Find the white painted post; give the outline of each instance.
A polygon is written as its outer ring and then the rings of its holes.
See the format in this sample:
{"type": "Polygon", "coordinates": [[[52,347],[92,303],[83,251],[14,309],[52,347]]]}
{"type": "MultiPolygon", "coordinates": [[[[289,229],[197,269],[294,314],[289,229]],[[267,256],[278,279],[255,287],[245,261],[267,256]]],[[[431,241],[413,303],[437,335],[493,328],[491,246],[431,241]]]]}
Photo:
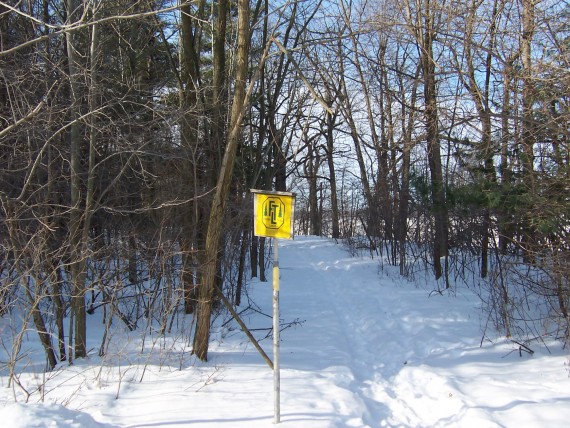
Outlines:
{"type": "Polygon", "coordinates": [[[274,238],[273,283],[273,339],[274,357],[273,361],[274,375],[274,424],[280,423],[280,342],[279,301],[279,271],[278,248],[278,239],[274,238]]]}

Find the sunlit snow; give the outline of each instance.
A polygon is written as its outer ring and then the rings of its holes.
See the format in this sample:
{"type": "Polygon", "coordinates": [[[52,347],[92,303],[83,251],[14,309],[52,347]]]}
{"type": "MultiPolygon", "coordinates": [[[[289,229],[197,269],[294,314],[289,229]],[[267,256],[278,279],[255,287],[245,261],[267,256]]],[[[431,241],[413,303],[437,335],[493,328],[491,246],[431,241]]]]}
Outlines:
{"type": "MultiPolygon", "coordinates": [[[[531,344],[534,354],[519,352],[517,346],[488,327],[484,333],[485,316],[473,288],[458,284],[452,293],[432,293],[438,286],[430,279],[411,283],[399,277],[397,270],[366,255],[351,257],[341,244],[315,237],[298,237],[293,241],[280,241],[281,291],[281,426],[295,428],[356,427],[564,427],[570,420],[570,383],[568,361],[569,353],[558,342],[531,344]]],[[[207,364],[195,360],[188,345],[192,316],[180,317],[169,335],[126,331],[117,319],[112,344],[105,357],[97,356],[103,329],[99,313],[89,317],[90,358],[61,365],[54,372],[43,374],[43,353],[31,331],[22,353],[27,364],[19,378],[30,397],[16,384],[8,385],[8,371],[0,371],[0,423],[2,427],[273,427],[273,373],[234,322],[223,316],[216,317],[207,364]]],[[[267,283],[251,280],[242,310],[250,301],[256,310],[244,311],[243,318],[271,357],[271,277],[267,283]]],[[[0,324],[5,346],[9,320],[2,318],[0,324]]]]}

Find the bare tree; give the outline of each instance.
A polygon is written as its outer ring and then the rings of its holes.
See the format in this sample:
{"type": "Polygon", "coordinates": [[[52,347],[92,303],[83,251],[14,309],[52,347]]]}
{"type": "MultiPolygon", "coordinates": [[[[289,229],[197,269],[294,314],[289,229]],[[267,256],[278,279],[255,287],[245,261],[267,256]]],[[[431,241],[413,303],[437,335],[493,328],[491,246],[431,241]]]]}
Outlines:
{"type": "Polygon", "coordinates": [[[196,331],[194,337],[193,353],[201,360],[206,360],[208,351],[212,304],[216,288],[215,285],[222,224],[231,182],[237,148],[240,138],[242,122],[248,101],[246,93],[246,82],[248,74],[249,34],[249,2],[245,0],[238,0],[238,37],[236,59],[236,68],[235,87],[227,139],[227,144],[211,208],[206,241],[205,262],[202,287],[200,287],[197,314],[196,331]]]}

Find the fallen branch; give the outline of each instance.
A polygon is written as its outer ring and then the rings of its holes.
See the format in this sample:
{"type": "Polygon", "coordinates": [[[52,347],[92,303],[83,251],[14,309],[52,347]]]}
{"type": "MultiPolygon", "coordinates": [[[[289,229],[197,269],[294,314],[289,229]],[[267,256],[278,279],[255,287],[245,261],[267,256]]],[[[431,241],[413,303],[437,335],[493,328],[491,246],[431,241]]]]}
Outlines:
{"type": "Polygon", "coordinates": [[[229,301],[224,295],[216,283],[214,286],[218,295],[233,317],[238,323],[243,331],[261,355],[267,363],[272,370],[274,369],[273,363],[271,360],[262,348],[257,340],[253,336],[248,328],[242,320],[229,301]]]}

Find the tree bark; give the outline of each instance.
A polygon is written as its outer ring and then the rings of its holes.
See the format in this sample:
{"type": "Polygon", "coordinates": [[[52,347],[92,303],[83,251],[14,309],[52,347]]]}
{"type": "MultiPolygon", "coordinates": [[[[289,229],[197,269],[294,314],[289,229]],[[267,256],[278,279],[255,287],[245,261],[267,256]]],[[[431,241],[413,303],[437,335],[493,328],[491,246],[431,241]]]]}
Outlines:
{"type": "Polygon", "coordinates": [[[534,162],[534,148],[533,115],[534,90],[531,47],[535,29],[535,0],[521,0],[522,6],[522,25],[521,50],[522,74],[522,120],[521,151],[522,177],[528,202],[525,204],[522,221],[522,244],[525,261],[530,263],[534,258],[533,254],[535,250],[535,232],[532,219],[534,212],[532,201],[536,193],[534,162]]]}
{"type": "Polygon", "coordinates": [[[208,353],[212,304],[212,299],[214,295],[217,267],[217,258],[220,246],[220,241],[225,208],[232,178],[237,148],[239,142],[244,112],[247,106],[246,87],[249,51],[249,0],[238,0],[238,40],[237,45],[235,90],[231,113],[228,139],[210,213],[207,233],[204,265],[203,282],[200,288],[197,309],[197,319],[193,345],[193,353],[201,360],[206,361],[208,353]]]}
{"type": "MultiPolygon", "coordinates": [[[[181,248],[183,252],[183,281],[185,314],[194,313],[197,302],[197,295],[196,270],[199,263],[198,251],[203,247],[205,232],[205,212],[204,201],[196,196],[204,191],[202,183],[204,177],[198,173],[200,158],[197,147],[198,141],[199,84],[200,80],[200,30],[194,27],[190,4],[184,4],[181,8],[180,51],[181,73],[179,93],[180,119],[180,134],[181,144],[188,152],[193,154],[192,162],[184,166],[183,180],[188,186],[184,188],[188,195],[188,199],[192,200],[191,204],[182,214],[182,229],[181,248]]],[[[205,1],[201,0],[198,9],[198,20],[202,17],[205,1]]]]}
{"type": "Polygon", "coordinates": [[[489,192],[493,190],[496,179],[493,160],[494,154],[492,143],[492,121],[489,96],[490,96],[491,68],[494,51],[496,28],[496,22],[498,11],[498,1],[494,0],[492,18],[488,31],[489,43],[484,64],[484,79],[481,85],[476,76],[476,66],[474,62],[473,47],[473,35],[477,17],[477,7],[476,2],[472,3],[471,12],[467,17],[464,45],[466,65],[466,71],[465,76],[459,71],[460,78],[471,96],[481,123],[481,139],[479,151],[483,166],[483,185],[484,195],[481,230],[481,248],[480,277],[485,278],[488,272],[488,258],[491,222],[491,210],[487,196],[489,192]]]}
{"type": "MultiPolygon", "coordinates": [[[[416,71],[411,93],[411,99],[409,107],[406,115],[406,104],[402,102],[402,119],[403,141],[404,145],[403,148],[401,174],[399,216],[397,224],[397,229],[399,252],[399,268],[401,276],[406,274],[406,247],[408,227],[409,204],[410,192],[410,181],[411,151],[414,145],[412,139],[416,107],[418,79],[421,69],[421,65],[417,65],[416,71]]],[[[404,84],[400,81],[400,94],[404,100],[406,90],[404,84]]]]}
{"type": "Polygon", "coordinates": [[[338,114],[336,111],[334,115],[327,111],[325,112],[326,118],[326,132],[327,154],[327,160],[329,172],[329,178],[331,197],[331,213],[332,231],[331,236],[334,240],[340,238],[339,215],[336,175],[334,161],[334,134],[333,134],[336,118],[338,114]]]}
{"type": "Polygon", "coordinates": [[[510,131],[511,103],[511,97],[514,61],[518,54],[510,57],[506,61],[503,73],[503,95],[501,117],[501,132],[500,171],[502,195],[501,200],[501,208],[498,213],[499,247],[501,254],[506,255],[508,250],[508,245],[512,240],[513,235],[512,232],[512,215],[506,206],[509,192],[512,185],[512,174],[509,163],[509,145],[511,144],[512,136],[510,131]]]}
{"type": "MultiPolygon", "coordinates": [[[[81,146],[83,142],[80,125],[81,108],[81,95],[80,76],[81,68],[77,49],[79,45],[75,40],[75,32],[71,30],[66,32],[66,45],[67,49],[69,78],[71,93],[70,122],[70,158],[71,175],[70,186],[71,198],[70,221],[70,241],[71,261],[70,265],[72,288],[72,307],[74,322],[74,348],[75,358],[82,358],[87,356],[86,343],[86,313],[84,297],[85,289],[85,257],[82,239],[82,219],[81,176],[83,172],[81,162],[81,146]]],[[[80,4],[79,0],[67,0],[67,24],[72,25],[76,23],[81,15],[80,4]]]]}
{"type": "Polygon", "coordinates": [[[427,0],[425,5],[420,48],[423,77],[426,127],[427,153],[431,180],[431,191],[434,220],[433,259],[435,278],[439,279],[443,274],[441,259],[447,256],[448,239],[447,209],[445,199],[445,194],[438,129],[437,92],[435,74],[435,61],[433,53],[433,45],[435,38],[434,20],[435,10],[431,3],[434,0],[427,0]]]}
{"type": "Polygon", "coordinates": [[[308,148],[308,155],[304,165],[305,175],[307,177],[309,189],[309,203],[310,235],[321,236],[322,232],[321,214],[319,208],[317,172],[320,165],[320,159],[318,155],[315,155],[316,150],[309,141],[308,148]]]}

